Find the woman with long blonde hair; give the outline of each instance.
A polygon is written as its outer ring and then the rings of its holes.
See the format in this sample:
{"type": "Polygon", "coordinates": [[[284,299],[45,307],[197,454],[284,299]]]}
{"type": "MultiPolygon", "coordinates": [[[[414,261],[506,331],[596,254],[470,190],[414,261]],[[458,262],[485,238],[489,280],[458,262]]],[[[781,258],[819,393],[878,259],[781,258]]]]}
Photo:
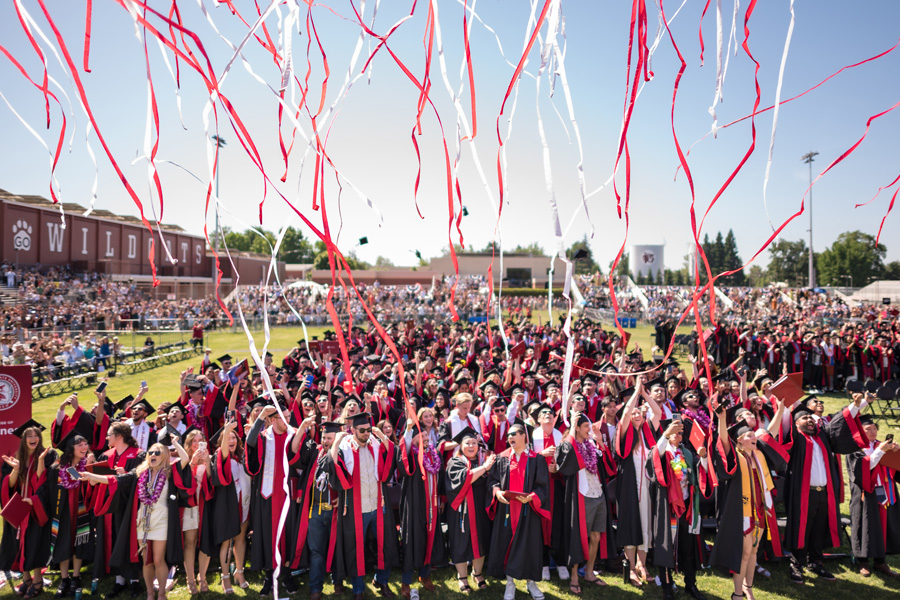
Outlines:
{"type": "Polygon", "coordinates": [[[96,484],[109,485],[110,503],[129,506],[130,510],[126,509],[124,522],[129,523],[130,535],[120,535],[114,542],[113,555],[141,553],[143,560],[143,571],[148,600],[165,600],[169,565],[183,562],[182,525],[179,513],[180,506],[195,489],[189,466],[190,460],[187,453],[179,443],[177,436],[172,436],[170,441],[180,458],[175,464],[171,465],[169,448],[161,443],[155,443],[146,451],[144,461],[132,472],[116,476],[100,476],[87,472],[82,474],[83,479],[96,484]],[[154,580],[160,585],[155,595],[154,580]]]}

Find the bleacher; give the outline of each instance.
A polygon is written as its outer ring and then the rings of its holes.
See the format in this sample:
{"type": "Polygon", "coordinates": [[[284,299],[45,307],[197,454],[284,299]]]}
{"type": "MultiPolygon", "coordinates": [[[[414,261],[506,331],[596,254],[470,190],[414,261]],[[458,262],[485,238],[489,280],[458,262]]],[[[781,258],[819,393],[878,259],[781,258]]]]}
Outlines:
{"type": "Polygon", "coordinates": [[[155,346],[150,349],[138,349],[108,357],[106,371],[97,371],[92,360],[83,360],[70,365],[38,368],[32,370],[32,399],[36,400],[62,393],[76,391],[96,384],[99,379],[109,374],[118,372],[133,373],[141,372],[180,361],[191,355],[198,355],[203,350],[201,346],[194,347],[186,340],[155,346]]]}

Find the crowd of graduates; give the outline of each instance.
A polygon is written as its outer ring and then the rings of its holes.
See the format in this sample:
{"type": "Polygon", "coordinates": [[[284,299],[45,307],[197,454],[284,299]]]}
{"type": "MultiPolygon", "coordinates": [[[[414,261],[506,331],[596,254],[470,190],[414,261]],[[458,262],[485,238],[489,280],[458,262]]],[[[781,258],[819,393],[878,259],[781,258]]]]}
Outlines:
{"type": "Polygon", "coordinates": [[[840,544],[840,506],[849,480],[852,551],[864,576],[896,577],[884,558],[900,551],[900,508],[896,504],[900,447],[882,438],[867,406],[893,388],[892,323],[864,322],[835,332],[859,351],[830,354],[817,364],[813,348],[834,334],[826,328],[786,320],[770,326],[740,325],[710,329],[683,365],[665,356],[674,328],[657,327],[657,344],[648,354],[615,332],[583,319],[571,328],[574,353],[566,371],[567,337],[560,326],[506,322],[503,334],[483,324],[398,322],[387,329],[387,340],[373,327],[325,333],[324,339],[303,340],[279,361],[267,352],[260,363],[207,353],[198,369],[188,368],[170,388],[150,391],[144,383],[133,397],[109,398],[102,382],[88,401],[74,394],[63,401],[52,423],[27,422],[14,432],[22,440],[16,455],[3,457],[0,491],[4,515],[0,568],[24,574],[16,592],[28,600],[44,593],[44,567],[60,572],[55,597],[78,597],[107,576],[114,582],[106,598],[137,596],[161,600],[182,578],[191,594],[210,591],[210,570],[220,575],[212,590],[227,594],[249,586],[244,570],[262,574],[262,594],[296,594],[304,581],[312,600],[320,600],[327,577],[336,591],[363,598],[367,575],[384,598],[435,591],[431,570],[451,567],[461,595],[492,588],[512,600],[519,579],[535,600],[554,574],[573,595],[614,575],[639,588],[657,579],[664,599],[675,598],[674,573],[682,574],[685,594],[703,600],[696,572],[709,565],[734,581],[733,599],[753,599],[756,580],[770,574],[759,562],[783,559],[798,586],[811,576],[833,581],[822,557],[840,544]],[[800,383],[848,391],[845,408],[829,416],[818,397],[803,394],[800,383]],[[399,590],[390,575],[401,571],[399,590]]]}

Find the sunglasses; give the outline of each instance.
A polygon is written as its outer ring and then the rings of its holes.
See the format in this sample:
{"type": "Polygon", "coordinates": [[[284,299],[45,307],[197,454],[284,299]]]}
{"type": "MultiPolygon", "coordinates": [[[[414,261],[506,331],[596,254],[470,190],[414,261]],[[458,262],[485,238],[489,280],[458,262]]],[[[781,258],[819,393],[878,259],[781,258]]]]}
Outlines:
{"type": "Polygon", "coordinates": [[[153,450],[146,453],[150,456],[159,456],[162,454],[160,450],[153,450]]]}
{"type": "Polygon", "coordinates": [[[498,414],[504,413],[506,412],[506,408],[500,407],[498,408],[493,409],[493,413],[498,414]]]}
{"type": "Polygon", "coordinates": [[[514,432],[511,432],[507,434],[507,438],[514,437],[522,434],[522,432],[518,431],[514,432]]]}
{"type": "Polygon", "coordinates": [[[364,428],[358,428],[355,430],[359,433],[370,433],[372,429],[371,427],[366,427],[364,428]]]}
{"type": "Polygon", "coordinates": [[[553,412],[549,410],[542,410],[539,414],[539,416],[553,416],[553,412]]]}

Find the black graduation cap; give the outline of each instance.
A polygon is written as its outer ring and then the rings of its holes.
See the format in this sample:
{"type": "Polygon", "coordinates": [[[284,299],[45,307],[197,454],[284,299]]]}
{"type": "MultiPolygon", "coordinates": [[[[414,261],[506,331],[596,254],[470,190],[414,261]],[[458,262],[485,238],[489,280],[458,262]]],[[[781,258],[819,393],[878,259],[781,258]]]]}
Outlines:
{"type": "Polygon", "coordinates": [[[458,374],[454,381],[457,384],[466,383],[470,382],[471,378],[467,375],[463,374],[458,374]]]}
{"type": "Polygon", "coordinates": [[[628,402],[628,401],[634,393],[635,391],[634,385],[619,392],[618,397],[621,402],[628,402]]]}
{"type": "Polygon", "coordinates": [[[865,386],[863,382],[857,379],[853,379],[846,382],[845,386],[848,392],[853,393],[859,393],[865,391],[865,386]]]}
{"type": "Polygon", "coordinates": [[[233,357],[229,354],[225,354],[221,356],[216,359],[221,363],[223,363],[227,361],[229,362],[233,362],[233,357]]]}
{"type": "Polygon", "coordinates": [[[368,244],[368,240],[367,236],[364,236],[359,238],[359,246],[368,244]]]}
{"type": "Polygon", "coordinates": [[[506,395],[511,398],[518,393],[524,393],[525,391],[524,387],[520,385],[516,384],[512,386],[512,387],[505,391],[506,395]]]}
{"type": "Polygon", "coordinates": [[[59,440],[60,441],[54,445],[57,449],[63,452],[71,445],[74,445],[76,437],[81,437],[87,441],[90,436],[86,436],[79,432],[77,427],[73,427],[68,433],[59,440]]]}
{"type": "Polygon", "coordinates": [[[662,377],[657,377],[646,383],[646,388],[648,391],[654,387],[659,386],[664,387],[664,381],[662,377]]]}
{"type": "Polygon", "coordinates": [[[116,405],[107,397],[105,397],[104,400],[103,410],[108,417],[112,418],[115,413],[116,409],[116,405]]]}
{"type": "Polygon", "coordinates": [[[727,381],[731,381],[736,379],[735,375],[733,370],[730,367],[725,369],[718,374],[714,378],[713,376],[713,381],[716,383],[727,381]]]}
{"type": "Polygon", "coordinates": [[[148,415],[154,414],[156,410],[146,399],[142,399],[138,402],[134,403],[131,407],[132,411],[140,406],[148,415]]]}
{"type": "Polygon", "coordinates": [[[355,395],[352,394],[345,397],[336,405],[339,410],[344,410],[346,404],[352,401],[357,403],[358,405],[362,406],[362,403],[359,398],[355,395]]]}
{"type": "Polygon", "coordinates": [[[469,212],[466,206],[463,206],[462,209],[462,216],[468,216],[469,212]]]}
{"type": "MultiPolygon", "coordinates": [[[[167,427],[162,430],[162,434],[158,438],[158,442],[166,446],[172,446],[173,444],[169,430],[171,426],[167,425],[167,427]]],[[[196,427],[192,426],[185,429],[184,433],[176,433],[179,439],[179,443],[183,445],[186,438],[189,433],[197,429],[196,427]]]]}
{"type": "Polygon", "coordinates": [[[534,417],[537,410],[541,407],[542,403],[539,399],[532,399],[529,403],[524,406],[523,409],[527,415],[534,417]]]}
{"type": "Polygon", "coordinates": [[[207,366],[207,369],[211,368],[214,369],[219,370],[221,369],[220,365],[216,362],[212,361],[214,362],[210,362],[207,366]]]}
{"type": "Polygon", "coordinates": [[[792,412],[792,416],[794,423],[800,418],[804,416],[812,416],[813,412],[807,408],[805,404],[801,403],[801,405],[792,412]]]}
{"type": "Polygon", "coordinates": [[[492,380],[488,379],[487,379],[481,383],[479,387],[480,389],[484,391],[488,386],[492,386],[495,388],[499,389],[499,385],[492,380]]]}
{"type": "Polygon", "coordinates": [[[187,410],[185,406],[179,401],[169,406],[166,410],[167,415],[173,408],[180,410],[183,416],[187,414],[187,410]]]}
{"type": "Polygon", "coordinates": [[[186,378],[184,383],[186,387],[189,392],[200,390],[202,391],[203,385],[200,381],[195,378],[186,378]]]}
{"type": "Polygon", "coordinates": [[[752,414],[752,411],[740,404],[735,405],[726,409],[727,421],[730,423],[735,423],[744,413],[748,413],[752,414]]]}
{"type": "Polygon", "coordinates": [[[581,248],[576,251],[573,256],[573,260],[580,260],[584,259],[588,257],[588,251],[585,249],[581,248]]]}
{"type": "Polygon", "coordinates": [[[343,430],[343,426],[341,423],[329,422],[323,422],[321,426],[322,433],[338,433],[343,430]]]}
{"type": "Polygon", "coordinates": [[[872,416],[868,415],[860,415],[859,420],[861,425],[877,425],[875,421],[872,416]]]}
{"type": "Polygon", "coordinates": [[[219,429],[210,437],[209,442],[209,447],[214,448],[218,447],[221,436],[224,432],[225,429],[224,426],[219,429]]]}
{"type": "Polygon", "coordinates": [[[731,439],[736,441],[740,436],[753,431],[753,429],[744,421],[739,421],[728,428],[728,432],[731,439]]]}
{"type": "Polygon", "coordinates": [[[372,414],[365,412],[350,417],[351,422],[351,426],[355,428],[369,424],[371,424],[372,420],[372,414]]]}
{"type": "Polygon", "coordinates": [[[470,437],[477,439],[477,432],[471,427],[467,425],[458,433],[451,440],[459,445],[461,445],[465,438],[470,437]]]}
{"type": "Polygon", "coordinates": [[[271,352],[267,351],[265,353],[265,357],[273,357],[274,359],[274,355],[271,352]]]}
{"type": "Polygon", "coordinates": [[[264,408],[268,403],[267,398],[261,396],[255,398],[248,403],[248,409],[251,411],[257,408],[264,408]]]}
{"type": "Polygon", "coordinates": [[[529,413],[536,421],[540,414],[543,410],[548,410],[553,414],[553,408],[550,404],[546,403],[541,403],[536,407],[532,408],[529,413]]]}
{"type": "Polygon", "coordinates": [[[41,424],[33,419],[31,418],[27,421],[11,432],[17,437],[22,438],[25,432],[25,430],[33,427],[38,428],[38,430],[42,432],[47,429],[41,424]]]}
{"type": "Polygon", "coordinates": [[[126,410],[127,404],[134,400],[134,396],[129,394],[121,400],[113,404],[116,408],[121,411],[126,410]]]}

